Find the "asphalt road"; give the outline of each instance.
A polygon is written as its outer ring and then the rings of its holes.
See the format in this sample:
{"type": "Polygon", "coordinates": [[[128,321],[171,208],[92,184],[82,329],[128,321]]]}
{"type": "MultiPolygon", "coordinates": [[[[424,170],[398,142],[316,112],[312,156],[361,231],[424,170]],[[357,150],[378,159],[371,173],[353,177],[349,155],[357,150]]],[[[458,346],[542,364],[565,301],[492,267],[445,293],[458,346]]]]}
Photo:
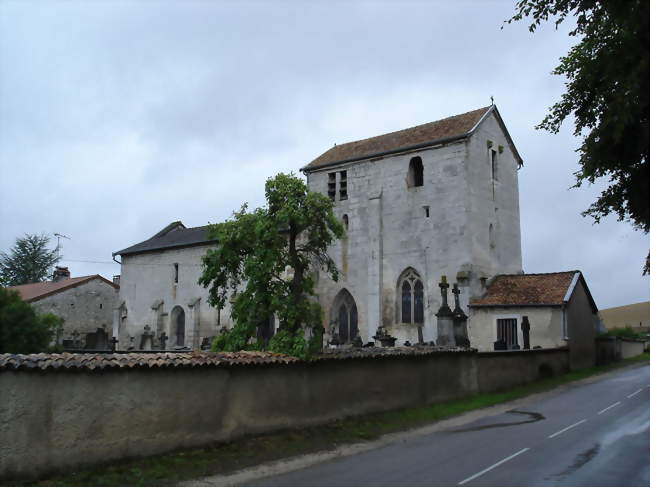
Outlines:
{"type": "Polygon", "coordinates": [[[392,487],[423,486],[548,486],[555,485],[599,487],[650,487],[650,365],[629,369],[594,382],[580,384],[530,403],[525,408],[487,417],[461,426],[426,435],[408,437],[397,443],[280,475],[260,479],[244,484],[251,487],[352,486],[392,487]]]}

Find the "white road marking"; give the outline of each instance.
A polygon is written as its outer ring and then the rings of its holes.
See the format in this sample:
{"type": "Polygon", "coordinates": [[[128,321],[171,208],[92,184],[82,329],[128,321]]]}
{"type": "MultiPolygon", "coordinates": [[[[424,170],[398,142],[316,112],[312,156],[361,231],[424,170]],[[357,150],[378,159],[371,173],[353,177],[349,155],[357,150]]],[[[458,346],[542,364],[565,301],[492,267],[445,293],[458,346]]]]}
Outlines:
{"type": "Polygon", "coordinates": [[[598,412],[598,416],[599,415],[616,406],[621,404],[621,402],[619,401],[615,403],[598,412]]]}
{"type": "Polygon", "coordinates": [[[557,436],[566,431],[587,421],[588,420],[584,419],[567,427],[547,437],[549,438],[549,439],[557,436]]]}
{"type": "Polygon", "coordinates": [[[456,485],[462,485],[473,480],[486,473],[490,471],[504,463],[529,450],[529,448],[524,448],[518,452],[500,461],[470,477],[469,477],[462,481],[456,485]]]}
{"type": "Polygon", "coordinates": [[[642,388],[633,393],[627,396],[627,398],[630,398],[636,395],[644,389],[642,388]]]}

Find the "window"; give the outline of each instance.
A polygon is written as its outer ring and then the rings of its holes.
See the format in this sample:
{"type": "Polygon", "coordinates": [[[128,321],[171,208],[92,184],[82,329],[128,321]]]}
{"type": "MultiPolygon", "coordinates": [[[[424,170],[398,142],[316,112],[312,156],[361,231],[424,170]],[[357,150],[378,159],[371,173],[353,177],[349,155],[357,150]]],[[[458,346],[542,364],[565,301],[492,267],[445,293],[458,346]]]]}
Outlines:
{"type": "Polygon", "coordinates": [[[490,154],[491,174],[491,182],[492,186],[493,200],[495,199],[495,182],[498,181],[498,170],[497,151],[493,149],[488,150],[490,154]]]}
{"type": "Polygon", "coordinates": [[[348,230],[349,226],[349,219],[347,214],[344,214],[342,218],[344,227],[346,231],[348,230]]]}
{"type": "Polygon", "coordinates": [[[517,318],[507,318],[505,319],[497,319],[497,340],[504,342],[507,348],[507,349],[511,349],[516,345],[518,345],[517,326],[517,318]]]}
{"type": "Polygon", "coordinates": [[[336,173],[329,173],[328,176],[328,195],[331,200],[335,200],[336,192],[336,173]]]}
{"type": "Polygon", "coordinates": [[[345,200],[348,198],[347,191],[347,171],[341,171],[340,173],[339,190],[339,199],[341,200],[345,200]]]}
{"type": "MultiPolygon", "coordinates": [[[[348,199],[347,174],[347,170],[338,172],[338,200],[344,200],[348,199]]],[[[333,172],[328,174],[328,195],[331,200],[334,201],[336,200],[337,188],[337,172],[333,172]]]]}
{"type": "Polygon", "coordinates": [[[423,186],[423,165],[421,157],[413,157],[410,161],[407,179],[407,183],[408,187],[418,187],[423,186]]]}
{"type": "Polygon", "coordinates": [[[430,217],[430,207],[428,206],[423,206],[425,217],[428,218],[430,217]]]}
{"type": "Polygon", "coordinates": [[[174,284],[178,284],[179,280],[179,265],[178,263],[174,263],[174,284]]]}
{"type": "Polygon", "coordinates": [[[494,250],[496,246],[494,233],[494,229],[493,224],[490,224],[489,227],[489,245],[491,250],[494,250]]]}
{"type": "Polygon", "coordinates": [[[407,269],[400,280],[399,291],[401,293],[400,306],[400,319],[401,323],[407,323],[424,324],[424,290],[422,282],[419,275],[412,269],[407,269]]]}
{"type": "Polygon", "coordinates": [[[332,332],[337,334],[341,344],[350,342],[358,336],[358,317],[356,304],[351,294],[346,289],[342,289],[337,295],[334,300],[332,308],[332,332]]]}

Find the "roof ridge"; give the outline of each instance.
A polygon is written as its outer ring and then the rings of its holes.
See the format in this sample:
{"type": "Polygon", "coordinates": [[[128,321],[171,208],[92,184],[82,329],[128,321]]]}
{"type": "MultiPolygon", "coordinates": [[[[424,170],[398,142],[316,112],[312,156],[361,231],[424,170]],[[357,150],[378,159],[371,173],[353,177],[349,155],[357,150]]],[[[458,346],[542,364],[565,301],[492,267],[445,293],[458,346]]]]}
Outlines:
{"type": "Polygon", "coordinates": [[[402,152],[429,148],[434,145],[451,143],[471,136],[483,120],[491,113],[495,113],[498,120],[501,120],[495,105],[491,105],[452,115],[436,120],[402,129],[381,134],[361,139],[347,141],[341,144],[336,144],[328,149],[301,169],[304,173],[339,164],[360,161],[402,152]]]}
{"type": "Polygon", "coordinates": [[[369,140],[376,138],[381,137],[397,134],[415,129],[421,127],[437,123],[455,118],[460,117],[479,111],[483,110],[487,110],[492,106],[490,105],[465,112],[458,114],[449,116],[436,120],[419,124],[414,125],[410,127],[380,134],[360,139],[353,140],[339,144],[334,144],[337,146],[344,146],[350,144],[361,142],[369,140]]]}
{"type": "Polygon", "coordinates": [[[171,230],[180,225],[181,226],[182,226],[184,230],[186,228],[184,224],[183,224],[181,220],[177,220],[172,222],[167,225],[161,230],[153,236],[149,239],[151,239],[163,236],[170,232],[171,230]]]}

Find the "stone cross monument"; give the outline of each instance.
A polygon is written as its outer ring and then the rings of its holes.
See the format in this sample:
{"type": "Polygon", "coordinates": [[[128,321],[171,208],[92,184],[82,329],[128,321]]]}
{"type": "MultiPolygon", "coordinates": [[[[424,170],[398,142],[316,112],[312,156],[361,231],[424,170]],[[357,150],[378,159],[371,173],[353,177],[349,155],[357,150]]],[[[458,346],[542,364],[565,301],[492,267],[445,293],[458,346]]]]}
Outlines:
{"type": "Polygon", "coordinates": [[[442,275],[439,286],[441,290],[442,304],[441,306],[436,314],[437,320],[437,331],[438,335],[437,344],[439,346],[456,346],[454,335],[453,313],[449,306],[448,307],[447,293],[449,286],[447,282],[446,276],[442,275]]]}

